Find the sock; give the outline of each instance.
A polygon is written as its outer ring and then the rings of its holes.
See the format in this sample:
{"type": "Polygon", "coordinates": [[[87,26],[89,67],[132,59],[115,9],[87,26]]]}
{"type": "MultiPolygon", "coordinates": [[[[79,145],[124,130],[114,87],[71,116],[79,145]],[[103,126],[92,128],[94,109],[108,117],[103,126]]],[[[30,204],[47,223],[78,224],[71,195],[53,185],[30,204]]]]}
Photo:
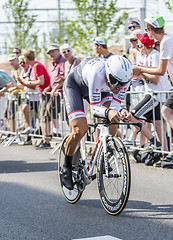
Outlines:
{"type": "MultiPolygon", "coordinates": [[[[161,146],[161,143],[157,141],[157,138],[156,140],[156,146],[161,146]]],[[[154,136],[151,140],[150,138],[150,142],[154,145],[154,136]]]]}
{"type": "Polygon", "coordinates": [[[59,128],[53,128],[53,132],[56,134],[58,134],[60,132],[59,128]]]}
{"type": "Polygon", "coordinates": [[[70,168],[72,167],[72,156],[69,156],[65,155],[65,159],[64,164],[65,167],[70,168]]]}

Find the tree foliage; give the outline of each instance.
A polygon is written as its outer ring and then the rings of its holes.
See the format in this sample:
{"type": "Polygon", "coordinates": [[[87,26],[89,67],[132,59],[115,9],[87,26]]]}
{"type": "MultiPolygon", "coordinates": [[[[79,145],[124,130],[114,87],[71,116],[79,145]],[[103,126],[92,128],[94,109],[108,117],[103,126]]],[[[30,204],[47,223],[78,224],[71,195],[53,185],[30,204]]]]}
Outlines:
{"type": "Polygon", "coordinates": [[[57,44],[62,45],[66,39],[67,38],[66,34],[67,36],[65,24],[66,21],[64,17],[63,16],[62,14],[61,16],[61,20],[57,20],[57,22],[53,25],[56,27],[52,27],[52,29],[49,33],[49,38],[51,43],[59,43],[57,44]]]}
{"type": "Polygon", "coordinates": [[[93,47],[91,43],[93,38],[99,36],[110,36],[113,34],[115,34],[120,25],[124,23],[124,19],[126,18],[126,14],[124,12],[120,17],[119,10],[116,6],[117,0],[72,0],[75,4],[77,12],[77,18],[75,21],[71,21],[67,26],[68,38],[71,45],[75,46],[75,49],[78,48],[81,54],[92,54],[92,49],[93,47]]]}
{"type": "Polygon", "coordinates": [[[37,50],[37,53],[39,50],[37,40],[38,29],[37,31],[35,30],[34,32],[33,27],[37,16],[33,14],[29,14],[28,9],[29,1],[27,0],[8,0],[4,5],[3,7],[6,13],[8,21],[11,23],[11,28],[13,32],[13,34],[9,34],[10,44],[11,42],[11,48],[15,47],[14,46],[18,47],[22,49],[29,48],[33,48],[37,50]]]}
{"type": "Polygon", "coordinates": [[[165,1],[165,4],[169,10],[173,10],[173,0],[169,0],[165,1]]]}

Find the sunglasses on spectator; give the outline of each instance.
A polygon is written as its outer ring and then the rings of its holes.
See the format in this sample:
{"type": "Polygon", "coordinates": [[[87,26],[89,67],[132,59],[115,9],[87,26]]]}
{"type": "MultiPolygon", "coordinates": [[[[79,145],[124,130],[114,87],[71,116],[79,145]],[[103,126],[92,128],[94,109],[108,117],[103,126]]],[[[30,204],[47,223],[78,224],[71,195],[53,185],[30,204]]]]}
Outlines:
{"type": "Polygon", "coordinates": [[[131,30],[132,28],[137,29],[137,27],[140,27],[140,25],[132,25],[127,27],[129,28],[127,29],[131,30]]]}
{"type": "Polygon", "coordinates": [[[137,44],[138,49],[139,48],[142,48],[143,44],[137,44]]]}
{"type": "Polygon", "coordinates": [[[130,39],[130,42],[137,41],[139,40],[137,39],[130,39]]]}
{"type": "Polygon", "coordinates": [[[150,28],[146,28],[145,31],[148,32],[150,31],[150,28]]]}
{"type": "Polygon", "coordinates": [[[72,50],[69,49],[67,50],[62,51],[63,54],[68,53],[72,50]]]}
{"type": "Polygon", "coordinates": [[[20,54],[20,52],[12,52],[15,54],[20,54]]]}
{"type": "Polygon", "coordinates": [[[160,46],[160,43],[155,43],[155,46],[160,46]]]}

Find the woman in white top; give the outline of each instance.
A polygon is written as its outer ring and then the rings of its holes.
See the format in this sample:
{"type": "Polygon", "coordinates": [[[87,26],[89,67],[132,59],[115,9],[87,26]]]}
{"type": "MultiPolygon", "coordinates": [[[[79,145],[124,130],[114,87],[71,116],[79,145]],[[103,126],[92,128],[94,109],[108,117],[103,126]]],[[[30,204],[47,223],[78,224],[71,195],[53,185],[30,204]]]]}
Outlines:
{"type": "Polygon", "coordinates": [[[60,49],[61,52],[64,58],[66,58],[67,61],[65,63],[65,78],[67,77],[71,70],[81,62],[81,59],[79,58],[74,57],[72,53],[72,49],[70,48],[69,44],[65,44],[61,46],[60,49]]]}

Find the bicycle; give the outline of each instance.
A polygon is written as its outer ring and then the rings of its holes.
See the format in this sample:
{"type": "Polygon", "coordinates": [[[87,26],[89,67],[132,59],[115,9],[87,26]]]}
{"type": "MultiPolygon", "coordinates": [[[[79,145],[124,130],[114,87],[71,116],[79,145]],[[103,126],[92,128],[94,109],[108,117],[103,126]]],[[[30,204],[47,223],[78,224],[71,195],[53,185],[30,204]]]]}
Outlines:
{"type": "MultiPolygon", "coordinates": [[[[61,170],[63,166],[64,162],[65,143],[69,135],[65,136],[61,144],[59,152],[59,160],[58,169],[61,188],[65,198],[69,203],[73,204],[77,202],[80,198],[87,185],[97,178],[97,182],[98,190],[101,202],[104,208],[109,214],[113,215],[117,215],[121,213],[125,207],[129,197],[131,181],[131,177],[130,164],[128,154],[125,147],[123,143],[118,137],[110,135],[109,130],[109,126],[112,124],[117,124],[117,123],[104,122],[100,123],[92,123],[88,124],[89,127],[93,127],[95,132],[95,130],[98,126],[100,129],[100,135],[98,140],[94,151],[90,160],[88,162],[87,158],[86,147],[84,138],[81,140],[80,145],[77,150],[72,160],[72,176],[74,184],[74,189],[72,190],[67,189],[63,184],[63,176],[61,170]],[[96,173],[93,172],[96,167],[96,173]]],[[[141,129],[142,126],[141,123],[118,123],[120,125],[136,125],[141,129]]]]}

